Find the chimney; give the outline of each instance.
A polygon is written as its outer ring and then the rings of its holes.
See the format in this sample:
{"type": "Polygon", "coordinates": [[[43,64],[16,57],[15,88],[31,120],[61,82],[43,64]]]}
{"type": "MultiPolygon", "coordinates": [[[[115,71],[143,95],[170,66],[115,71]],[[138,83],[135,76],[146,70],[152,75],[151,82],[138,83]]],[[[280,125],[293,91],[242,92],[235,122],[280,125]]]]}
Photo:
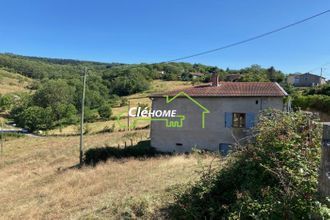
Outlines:
{"type": "Polygon", "coordinates": [[[219,77],[217,73],[212,73],[212,74],[211,78],[212,86],[219,86],[219,77]]]}

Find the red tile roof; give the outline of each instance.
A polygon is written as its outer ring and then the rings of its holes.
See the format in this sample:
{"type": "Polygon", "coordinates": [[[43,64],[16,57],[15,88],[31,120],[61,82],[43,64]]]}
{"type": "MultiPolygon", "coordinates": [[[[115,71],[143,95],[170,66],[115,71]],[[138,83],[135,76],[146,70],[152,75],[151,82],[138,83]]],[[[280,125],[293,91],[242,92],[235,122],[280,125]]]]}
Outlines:
{"type": "Polygon", "coordinates": [[[220,82],[218,86],[205,85],[201,86],[197,86],[180,90],[171,91],[166,93],[160,94],[155,94],[150,97],[160,97],[166,95],[170,96],[174,96],[180,92],[184,92],[190,96],[195,97],[229,97],[233,96],[238,97],[243,96],[247,97],[248,96],[257,97],[255,96],[278,97],[285,96],[288,94],[284,90],[279,84],[271,82],[220,82]]]}

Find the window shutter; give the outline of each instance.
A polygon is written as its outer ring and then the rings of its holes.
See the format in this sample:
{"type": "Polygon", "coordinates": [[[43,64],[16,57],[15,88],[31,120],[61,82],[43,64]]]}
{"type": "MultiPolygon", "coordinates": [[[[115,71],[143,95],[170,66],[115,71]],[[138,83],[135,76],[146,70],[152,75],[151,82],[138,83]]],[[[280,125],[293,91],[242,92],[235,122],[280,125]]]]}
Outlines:
{"type": "Polygon", "coordinates": [[[232,113],[230,112],[225,112],[225,127],[227,128],[231,128],[232,126],[232,113]]]}
{"type": "Polygon", "coordinates": [[[255,120],[255,113],[251,112],[250,112],[246,114],[246,128],[252,128],[254,126],[255,120]]]}
{"type": "Polygon", "coordinates": [[[229,144],[223,143],[222,142],[219,146],[219,150],[221,155],[224,156],[228,155],[230,148],[229,144]]]}

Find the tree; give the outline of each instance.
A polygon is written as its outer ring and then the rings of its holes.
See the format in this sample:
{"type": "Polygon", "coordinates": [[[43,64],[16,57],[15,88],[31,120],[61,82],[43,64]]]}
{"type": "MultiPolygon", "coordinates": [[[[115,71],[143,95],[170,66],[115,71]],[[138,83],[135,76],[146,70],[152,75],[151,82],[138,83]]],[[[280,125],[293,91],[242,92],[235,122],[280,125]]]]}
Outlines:
{"type": "Polygon", "coordinates": [[[33,97],[33,100],[36,105],[42,107],[51,107],[55,109],[54,107],[60,104],[67,104],[72,103],[73,99],[73,97],[74,89],[68,85],[66,81],[62,80],[50,80],[43,84],[41,88],[37,90],[33,97]]]}
{"type": "Polygon", "coordinates": [[[127,71],[126,75],[119,76],[113,80],[110,84],[109,88],[111,89],[110,93],[112,94],[116,94],[120,96],[125,96],[139,92],[146,90],[149,88],[150,84],[143,76],[138,75],[135,73],[128,71],[127,71]]]}
{"type": "Polygon", "coordinates": [[[14,97],[11,95],[3,95],[2,97],[0,93],[0,111],[5,111],[10,110],[14,103],[14,97]]]}
{"type": "Polygon", "coordinates": [[[258,65],[253,65],[250,67],[246,68],[241,71],[242,76],[240,80],[244,82],[265,82],[269,81],[269,80],[267,76],[266,70],[262,68],[258,65]]]}
{"type": "Polygon", "coordinates": [[[32,132],[38,130],[44,130],[48,129],[53,126],[52,125],[53,115],[52,110],[50,107],[44,108],[36,106],[31,106],[33,107],[29,107],[23,111],[20,115],[18,123],[18,125],[22,127],[27,129],[32,132]]]}
{"type": "Polygon", "coordinates": [[[271,67],[267,69],[267,71],[268,79],[273,82],[281,82],[283,81],[285,77],[284,75],[281,71],[277,71],[272,65],[271,67]]]}
{"type": "Polygon", "coordinates": [[[110,105],[108,104],[104,104],[106,105],[102,105],[98,110],[98,112],[101,118],[104,119],[110,119],[112,115],[112,109],[110,105]]]}
{"type": "Polygon", "coordinates": [[[60,104],[54,107],[54,114],[55,120],[59,122],[60,125],[65,124],[69,124],[76,123],[78,119],[77,116],[77,110],[73,104],[60,104]]]}

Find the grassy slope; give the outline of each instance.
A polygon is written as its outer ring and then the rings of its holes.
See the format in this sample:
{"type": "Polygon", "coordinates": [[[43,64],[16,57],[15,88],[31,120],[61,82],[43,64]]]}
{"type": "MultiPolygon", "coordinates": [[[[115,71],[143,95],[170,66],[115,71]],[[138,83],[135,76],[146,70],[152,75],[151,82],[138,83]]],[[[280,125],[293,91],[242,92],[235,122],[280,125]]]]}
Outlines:
{"type": "MultiPolygon", "coordinates": [[[[142,213],[146,215],[153,213],[172,199],[166,191],[174,185],[186,183],[197,178],[196,169],[200,169],[200,160],[192,156],[177,156],[153,158],[141,160],[129,158],[120,160],[110,160],[106,163],[93,167],[85,167],[79,170],[75,169],[66,169],[76,164],[78,160],[78,151],[79,137],[45,137],[41,138],[23,137],[16,139],[10,139],[5,142],[3,153],[0,158],[0,219],[30,219],[95,218],[101,219],[118,218],[126,214],[137,214],[142,213]]],[[[23,76],[0,69],[0,94],[30,91],[26,88],[33,81],[23,76]]],[[[139,103],[151,104],[147,96],[154,93],[187,87],[191,83],[181,82],[174,82],[154,81],[150,90],[143,93],[136,94],[128,97],[131,101],[131,106],[135,106],[139,103]]],[[[85,141],[87,148],[105,146],[123,146],[127,140],[126,135],[131,132],[111,133],[85,136],[85,141]]],[[[88,125],[93,133],[101,130],[106,126],[110,127],[114,121],[92,123],[88,125]]],[[[147,139],[149,135],[149,130],[141,130],[136,132],[143,139],[147,139]]],[[[65,135],[76,131],[76,126],[70,126],[62,130],[65,135]]],[[[127,106],[113,109],[115,115],[127,110],[127,106]]],[[[212,158],[207,156],[204,161],[207,166],[212,158]]]]}
{"type": "Polygon", "coordinates": [[[5,94],[19,92],[25,92],[29,91],[27,88],[27,87],[32,81],[32,80],[19,74],[6,71],[7,70],[0,69],[0,94],[5,94]]]}
{"type": "MultiPolygon", "coordinates": [[[[130,101],[132,107],[136,106],[140,103],[146,104],[151,107],[151,100],[147,97],[151,94],[161,92],[165,92],[171,90],[189,87],[191,84],[190,82],[174,81],[168,81],[156,80],[152,82],[150,90],[146,91],[142,93],[135,94],[127,97],[130,101]]],[[[5,94],[19,92],[28,92],[27,86],[32,83],[33,80],[18,74],[6,71],[7,70],[0,69],[0,94],[5,94]]],[[[86,123],[88,128],[91,133],[101,132],[105,127],[111,128],[114,123],[118,131],[119,127],[115,119],[108,121],[103,121],[91,123],[86,123]]],[[[49,131],[48,134],[57,135],[76,134],[78,131],[77,125],[71,125],[61,129],[59,128],[49,131]]],[[[117,116],[124,112],[123,116],[127,116],[128,106],[122,106],[124,107],[113,108],[113,115],[117,116]]],[[[139,122],[138,127],[144,127],[148,125],[148,122],[139,122]]],[[[120,122],[121,124],[126,125],[127,123],[127,119],[122,119],[120,122]]],[[[0,115],[0,122],[2,119],[0,115]]]]}
{"type": "MultiPolygon", "coordinates": [[[[131,107],[135,107],[139,104],[137,103],[146,104],[151,107],[151,101],[148,97],[150,94],[169,91],[170,90],[174,90],[184,88],[191,86],[191,82],[173,81],[166,81],[156,80],[152,82],[151,89],[142,93],[135,94],[127,97],[130,101],[131,107]]],[[[116,120],[112,120],[110,121],[106,121],[90,123],[86,123],[89,130],[92,133],[98,132],[102,130],[106,127],[110,128],[114,124],[118,130],[119,128],[118,124],[116,120]]],[[[78,130],[76,125],[72,125],[61,129],[58,128],[50,131],[47,133],[52,135],[57,134],[77,134],[78,130]]],[[[113,116],[117,116],[123,113],[123,116],[127,116],[128,106],[122,106],[124,107],[113,108],[113,116]]],[[[138,127],[143,127],[147,126],[150,122],[144,121],[138,123],[138,127]]],[[[119,121],[123,125],[127,125],[127,119],[123,119],[119,121]]]]}
{"type": "MultiPolygon", "coordinates": [[[[25,137],[6,142],[3,156],[0,162],[0,207],[1,219],[61,219],[65,218],[84,219],[101,219],[118,218],[126,213],[130,213],[150,215],[173,199],[166,191],[176,184],[184,184],[199,177],[194,170],[201,168],[199,164],[200,160],[193,156],[178,156],[151,158],[142,160],[132,159],[110,160],[106,163],[100,164],[95,167],[86,167],[79,170],[75,169],[65,169],[76,164],[78,160],[78,149],[79,137],[55,137],[37,138],[25,137]]],[[[124,133],[107,134],[86,136],[86,146],[116,145],[123,140],[124,133]]],[[[212,158],[208,156],[202,161],[204,165],[208,165],[212,158]]],[[[138,131],[144,137],[148,136],[148,131],[138,131]]]]}
{"type": "MultiPolygon", "coordinates": [[[[28,92],[30,91],[27,87],[31,84],[33,80],[29,78],[23,76],[17,73],[10,72],[6,70],[0,68],[0,95],[3,95],[13,93],[24,92],[28,92]]],[[[2,122],[6,123],[6,119],[3,116],[3,114],[0,114],[0,127],[2,126],[2,122]]],[[[14,127],[10,126],[4,124],[4,128],[12,128],[14,127]]]]}

